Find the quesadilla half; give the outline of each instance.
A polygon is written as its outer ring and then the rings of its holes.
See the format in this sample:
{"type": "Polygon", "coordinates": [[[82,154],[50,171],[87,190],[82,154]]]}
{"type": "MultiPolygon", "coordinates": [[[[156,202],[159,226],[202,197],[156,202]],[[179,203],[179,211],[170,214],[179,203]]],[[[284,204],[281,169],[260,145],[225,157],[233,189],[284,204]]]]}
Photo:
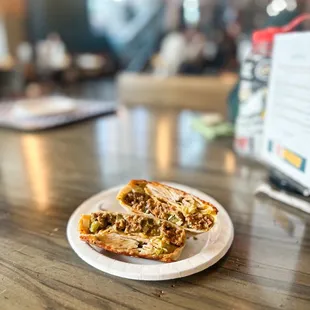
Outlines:
{"type": "Polygon", "coordinates": [[[156,182],[151,182],[144,180],[131,180],[119,193],[117,198],[122,206],[129,211],[140,214],[142,213],[151,215],[157,218],[169,221],[185,229],[196,233],[205,232],[211,229],[214,225],[218,211],[211,203],[204,201],[193,195],[169,186],[156,182]]]}
{"type": "Polygon", "coordinates": [[[175,261],[180,255],[184,247],[186,238],[185,230],[167,221],[158,219],[142,214],[125,214],[116,212],[102,211],[81,216],[78,227],[80,235],[80,239],[94,245],[114,253],[143,258],[158,260],[165,262],[175,261]]]}

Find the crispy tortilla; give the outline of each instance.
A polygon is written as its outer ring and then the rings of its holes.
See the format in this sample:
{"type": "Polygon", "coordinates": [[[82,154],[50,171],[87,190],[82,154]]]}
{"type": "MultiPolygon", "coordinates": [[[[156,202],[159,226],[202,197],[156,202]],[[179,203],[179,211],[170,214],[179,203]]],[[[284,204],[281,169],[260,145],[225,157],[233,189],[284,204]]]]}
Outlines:
{"type": "Polygon", "coordinates": [[[94,245],[114,253],[143,258],[158,260],[165,262],[169,262],[177,260],[181,253],[185,245],[186,236],[185,235],[185,230],[177,226],[172,223],[141,214],[124,214],[116,212],[103,211],[93,213],[89,215],[82,215],[79,222],[78,228],[80,235],[80,239],[94,245]]]}

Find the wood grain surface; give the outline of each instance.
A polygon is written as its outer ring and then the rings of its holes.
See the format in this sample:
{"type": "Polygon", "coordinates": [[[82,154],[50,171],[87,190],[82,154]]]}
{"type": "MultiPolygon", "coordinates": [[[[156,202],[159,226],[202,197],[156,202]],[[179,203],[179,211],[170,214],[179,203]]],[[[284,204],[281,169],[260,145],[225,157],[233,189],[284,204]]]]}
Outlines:
{"type": "Polygon", "coordinates": [[[163,112],[141,108],[129,110],[121,108],[117,116],[110,116],[40,133],[23,133],[0,129],[0,310],[42,309],[218,309],[310,309],[310,216],[269,199],[254,197],[253,191],[266,175],[266,171],[262,166],[237,158],[231,149],[231,140],[208,142],[191,129],[190,122],[194,114],[184,111],[164,110],[163,112]],[[194,187],[207,193],[219,201],[227,210],[233,221],[235,229],[235,238],[229,253],[214,266],[200,273],[178,280],[159,282],[142,282],[122,279],[100,272],[83,262],[71,249],[66,238],[66,225],[71,214],[79,204],[92,195],[104,189],[126,182],[132,178],[173,181],[194,187]]]}

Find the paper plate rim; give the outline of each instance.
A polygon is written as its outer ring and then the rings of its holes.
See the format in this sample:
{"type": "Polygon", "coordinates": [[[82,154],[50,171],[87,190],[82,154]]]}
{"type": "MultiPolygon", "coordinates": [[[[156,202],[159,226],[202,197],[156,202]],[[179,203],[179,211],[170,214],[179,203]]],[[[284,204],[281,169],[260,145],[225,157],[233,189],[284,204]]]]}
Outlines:
{"type": "Polygon", "coordinates": [[[208,246],[206,253],[199,253],[188,258],[176,262],[153,265],[134,264],[126,262],[119,261],[99,253],[93,249],[86,243],[80,241],[78,237],[77,224],[80,215],[89,212],[93,212],[90,209],[101,201],[104,197],[112,192],[118,191],[123,185],[117,186],[100,192],[86,200],[74,211],[69,220],[67,226],[67,238],[71,247],[80,258],[90,265],[101,271],[120,277],[137,280],[153,281],[174,279],[188,276],[201,271],[213,265],[225,255],[231,246],[234,236],[234,230],[232,222],[227,212],[221,204],[212,197],[194,188],[176,183],[166,182],[162,182],[164,183],[191,193],[205,200],[209,201],[217,207],[222,221],[221,225],[225,225],[225,231],[221,232],[218,239],[215,243],[208,246]]]}

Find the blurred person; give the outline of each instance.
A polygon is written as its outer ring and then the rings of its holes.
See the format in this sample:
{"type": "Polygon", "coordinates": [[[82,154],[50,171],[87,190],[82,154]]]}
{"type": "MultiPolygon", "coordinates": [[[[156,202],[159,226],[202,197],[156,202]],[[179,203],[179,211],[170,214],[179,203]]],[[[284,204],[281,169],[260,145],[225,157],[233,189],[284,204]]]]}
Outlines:
{"type": "Polygon", "coordinates": [[[25,41],[18,44],[16,51],[17,65],[17,70],[20,74],[22,79],[23,88],[29,81],[34,80],[35,76],[35,74],[33,66],[33,55],[34,53],[32,45],[29,42],[25,41]]]}
{"type": "Polygon", "coordinates": [[[44,87],[36,83],[30,83],[25,89],[25,96],[28,98],[38,98],[42,96],[43,96],[44,92],[44,87]]]}
{"type": "Polygon", "coordinates": [[[203,54],[206,42],[206,38],[204,34],[195,28],[190,28],[185,31],[185,36],[187,44],[186,49],[186,59],[189,61],[194,61],[198,58],[200,58],[203,54]]]}
{"type": "Polygon", "coordinates": [[[181,66],[185,59],[186,39],[183,33],[179,30],[173,31],[169,33],[163,38],[158,56],[155,63],[154,73],[161,75],[174,75],[178,73],[181,66]]]}
{"type": "Polygon", "coordinates": [[[238,69],[237,50],[237,39],[240,33],[240,26],[237,22],[229,25],[224,29],[222,30],[222,34],[221,39],[219,43],[219,52],[217,57],[218,65],[222,70],[231,71],[235,71],[238,69]]]}
{"type": "Polygon", "coordinates": [[[251,50],[251,46],[252,46],[250,37],[244,34],[242,34],[238,40],[237,47],[237,59],[239,64],[241,64],[245,59],[251,50]]]}
{"type": "Polygon", "coordinates": [[[186,45],[184,62],[182,64],[180,68],[180,74],[201,74],[204,68],[205,52],[207,40],[204,34],[195,28],[190,28],[185,31],[186,45]]]}
{"type": "Polygon", "coordinates": [[[52,33],[48,35],[47,40],[47,54],[49,61],[49,67],[52,73],[52,79],[56,81],[57,82],[62,82],[63,73],[64,71],[68,66],[68,61],[66,49],[64,42],[61,39],[58,33],[52,33]]]}
{"type": "Polygon", "coordinates": [[[48,52],[48,48],[46,40],[41,40],[37,42],[35,46],[36,61],[37,71],[38,73],[41,78],[45,79],[48,77],[49,73],[49,67],[48,52]]]}
{"type": "Polygon", "coordinates": [[[155,67],[154,74],[164,74],[168,75],[185,74],[202,74],[207,66],[213,67],[216,63],[216,59],[218,52],[218,47],[217,43],[207,38],[204,33],[195,27],[191,27],[181,31],[174,31],[167,34],[162,41],[159,54],[153,57],[153,66],[155,67]]]}
{"type": "Polygon", "coordinates": [[[52,33],[47,36],[46,40],[40,41],[37,45],[36,49],[37,59],[37,64],[40,72],[43,77],[47,78],[51,77],[55,82],[61,82],[64,70],[68,67],[70,62],[66,49],[64,42],[60,38],[59,34],[55,33],[52,33]]]}
{"type": "Polygon", "coordinates": [[[22,64],[28,64],[32,62],[33,58],[33,49],[30,43],[26,41],[22,42],[17,46],[16,54],[18,62],[22,64]]]}
{"type": "Polygon", "coordinates": [[[216,56],[218,52],[218,46],[216,42],[212,40],[208,39],[206,39],[206,43],[204,47],[203,53],[206,60],[208,62],[212,63],[216,57],[216,56]]]}
{"type": "Polygon", "coordinates": [[[162,41],[160,51],[158,56],[156,60],[157,69],[154,73],[163,73],[167,75],[175,75],[181,72],[186,73],[190,73],[195,66],[197,60],[199,59],[204,47],[204,39],[201,35],[197,30],[193,28],[189,28],[183,32],[179,30],[177,31],[173,31],[167,34],[162,41]]]}

